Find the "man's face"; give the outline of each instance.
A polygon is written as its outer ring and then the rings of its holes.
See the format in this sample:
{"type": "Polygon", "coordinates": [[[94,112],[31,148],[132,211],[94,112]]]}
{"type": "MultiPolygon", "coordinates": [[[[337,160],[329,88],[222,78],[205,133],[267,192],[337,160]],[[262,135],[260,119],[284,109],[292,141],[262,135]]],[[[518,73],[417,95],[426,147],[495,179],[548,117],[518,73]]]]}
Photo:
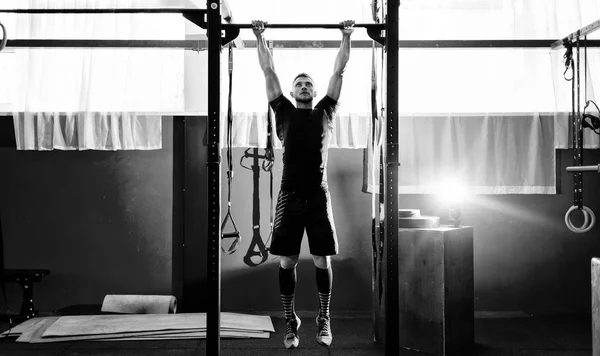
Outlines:
{"type": "Polygon", "coordinates": [[[304,103],[310,103],[317,94],[314,88],[314,83],[311,78],[305,77],[299,77],[294,81],[292,90],[290,94],[296,101],[304,103]]]}

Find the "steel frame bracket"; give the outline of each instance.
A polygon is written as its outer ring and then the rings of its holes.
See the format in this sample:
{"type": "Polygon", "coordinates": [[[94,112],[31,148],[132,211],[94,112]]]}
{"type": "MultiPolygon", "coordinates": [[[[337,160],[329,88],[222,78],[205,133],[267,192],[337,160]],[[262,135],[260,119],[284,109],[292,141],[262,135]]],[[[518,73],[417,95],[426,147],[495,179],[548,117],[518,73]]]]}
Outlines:
{"type": "MultiPolygon", "coordinates": [[[[182,15],[188,20],[203,29],[207,29],[206,11],[198,12],[197,10],[192,12],[183,12],[182,15]]],[[[221,46],[224,46],[238,37],[240,32],[240,28],[232,27],[228,27],[226,28],[222,28],[221,42],[221,46]]],[[[227,20],[226,21],[230,19],[230,16],[223,19],[227,20]]]]}
{"type": "Polygon", "coordinates": [[[207,14],[206,10],[201,11],[195,10],[193,11],[183,11],[182,14],[184,18],[185,18],[196,25],[204,29],[208,28],[207,27],[206,14],[207,14]]]}
{"type": "Polygon", "coordinates": [[[222,29],[221,44],[223,46],[227,45],[230,42],[234,40],[238,37],[240,32],[240,28],[229,27],[225,29],[222,29]]]}
{"type": "Polygon", "coordinates": [[[367,33],[369,37],[378,43],[383,46],[385,46],[385,41],[386,39],[384,35],[383,37],[383,30],[375,28],[369,28],[371,27],[367,28],[367,33]]]}

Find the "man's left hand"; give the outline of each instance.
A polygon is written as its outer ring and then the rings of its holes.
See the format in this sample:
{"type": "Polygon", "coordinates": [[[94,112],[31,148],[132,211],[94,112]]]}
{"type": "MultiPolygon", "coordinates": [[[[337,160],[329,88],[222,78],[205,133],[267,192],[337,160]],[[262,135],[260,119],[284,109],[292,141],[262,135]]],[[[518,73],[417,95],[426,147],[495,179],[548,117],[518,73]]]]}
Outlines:
{"type": "Polygon", "coordinates": [[[342,34],[345,35],[350,35],[352,34],[354,30],[353,25],[354,27],[355,21],[353,20],[347,20],[340,23],[343,27],[343,29],[341,29],[342,34]]]}

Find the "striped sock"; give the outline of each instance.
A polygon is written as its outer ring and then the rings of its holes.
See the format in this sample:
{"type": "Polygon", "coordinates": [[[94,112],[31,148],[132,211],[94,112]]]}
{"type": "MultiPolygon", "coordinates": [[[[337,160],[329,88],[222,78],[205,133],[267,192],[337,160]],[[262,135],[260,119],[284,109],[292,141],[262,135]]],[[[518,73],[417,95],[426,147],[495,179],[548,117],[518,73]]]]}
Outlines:
{"type": "Polygon", "coordinates": [[[319,292],[319,299],[320,311],[319,315],[323,317],[329,317],[329,307],[331,295],[331,293],[323,293],[319,292]]]}
{"type": "Polygon", "coordinates": [[[280,293],[284,309],[285,319],[288,320],[295,318],[294,301],[295,288],[297,279],[296,268],[286,269],[279,267],[279,279],[280,293]]]}
{"type": "Polygon", "coordinates": [[[333,275],[331,265],[326,269],[316,268],[316,274],[317,286],[319,297],[319,302],[320,310],[319,315],[325,317],[329,317],[329,308],[330,304],[331,294],[333,275]]]}
{"type": "Polygon", "coordinates": [[[281,294],[281,299],[283,304],[285,316],[285,320],[295,319],[294,302],[294,295],[288,295],[290,296],[282,295],[281,294]]]}

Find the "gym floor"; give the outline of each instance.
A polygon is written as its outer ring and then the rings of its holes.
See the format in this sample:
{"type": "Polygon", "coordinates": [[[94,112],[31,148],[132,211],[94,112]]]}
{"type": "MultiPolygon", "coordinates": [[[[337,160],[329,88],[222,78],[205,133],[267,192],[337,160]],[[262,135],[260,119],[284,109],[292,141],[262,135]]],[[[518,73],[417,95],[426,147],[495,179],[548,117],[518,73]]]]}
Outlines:
{"type": "MultiPolygon", "coordinates": [[[[472,350],[463,352],[459,355],[494,356],[564,356],[592,355],[591,314],[569,314],[559,315],[527,316],[507,318],[500,318],[496,316],[480,317],[475,318],[475,340],[472,350]]],[[[328,348],[318,345],[315,339],[316,327],[313,318],[310,314],[298,313],[303,321],[300,331],[300,347],[293,350],[284,350],[283,343],[284,323],[282,318],[272,317],[276,332],[268,339],[221,339],[221,355],[267,356],[288,354],[298,356],[311,355],[368,356],[385,354],[383,345],[372,342],[372,319],[367,316],[333,316],[332,327],[334,338],[333,344],[328,348]]],[[[15,343],[15,338],[0,339],[0,356],[91,356],[116,355],[125,356],[152,355],[169,356],[206,355],[206,340],[191,340],[103,342],[71,342],[44,344],[15,343]]],[[[425,354],[403,350],[399,355],[416,356],[425,354]]],[[[8,324],[0,324],[0,330],[7,330],[8,324]]]]}

